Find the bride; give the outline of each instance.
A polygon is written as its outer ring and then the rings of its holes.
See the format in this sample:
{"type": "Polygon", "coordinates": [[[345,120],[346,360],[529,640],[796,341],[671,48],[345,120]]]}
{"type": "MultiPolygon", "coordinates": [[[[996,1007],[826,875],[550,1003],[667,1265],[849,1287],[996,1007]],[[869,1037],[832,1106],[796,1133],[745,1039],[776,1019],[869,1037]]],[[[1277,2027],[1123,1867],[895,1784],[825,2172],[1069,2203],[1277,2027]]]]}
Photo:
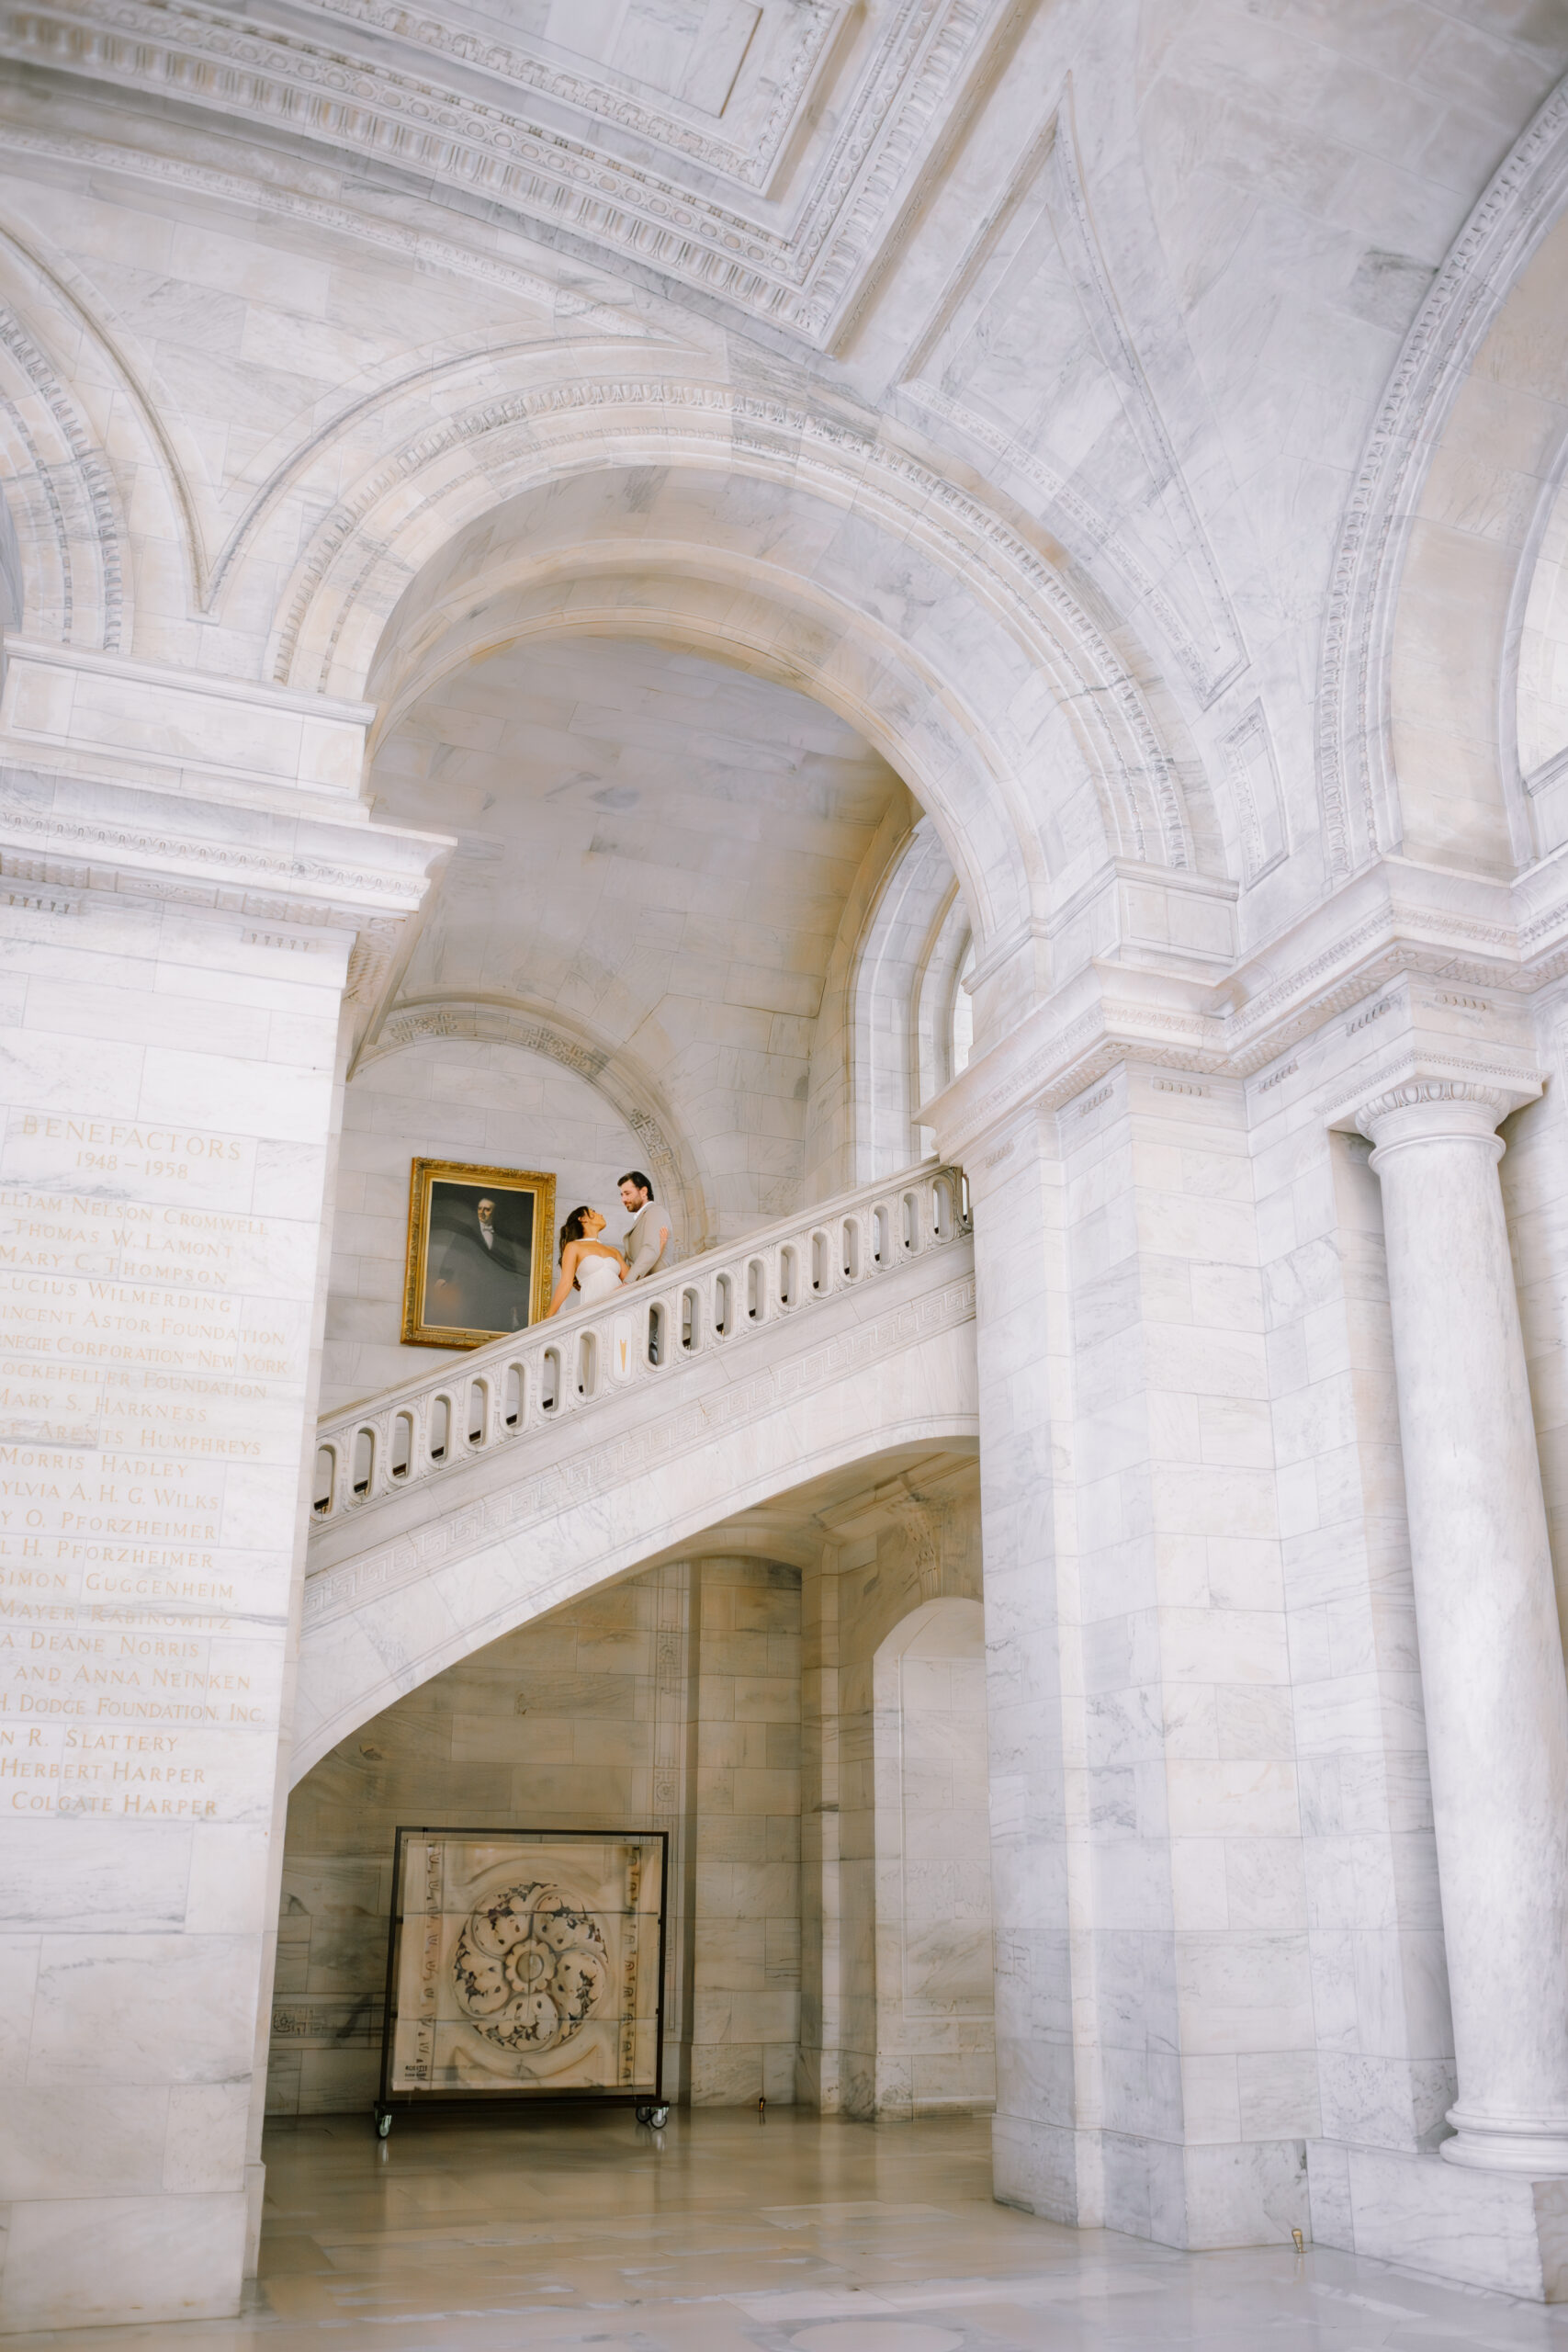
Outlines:
{"type": "Polygon", "coordinates": [[[572,1211],[559,1230],[561,1275],[547,1314],[553,1317],[562,1309],[575,1287],[581,1303],[601,1303],[608,1299],[626,1276],[628,1263],[621,1252],[597,1238],[606,1228],[606,1219],[594,1209],[584,1204],[572,1211]]]}

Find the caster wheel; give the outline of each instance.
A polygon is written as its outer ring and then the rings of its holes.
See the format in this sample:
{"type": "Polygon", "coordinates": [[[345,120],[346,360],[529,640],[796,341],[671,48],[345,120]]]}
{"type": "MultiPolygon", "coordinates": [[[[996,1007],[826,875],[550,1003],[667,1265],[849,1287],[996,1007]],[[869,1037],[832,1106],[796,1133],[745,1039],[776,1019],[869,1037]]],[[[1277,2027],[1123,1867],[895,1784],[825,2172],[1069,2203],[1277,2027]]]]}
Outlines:
{"type": "Polygon", "coordinates": [[[656,2129],[662,2129],[668,2122],[670,2109],[667,2104],[644,2103],[637,2106],[636,2111],[637,2122],[656,2129]]]}
{"type": "Polygon", "coordinates": [[[389,2136],[392,2121],[392,2117],[390,2111],[383,2111],[377,2116],[376,2124],[378,2137],[384,2141],[389,2136]]]}

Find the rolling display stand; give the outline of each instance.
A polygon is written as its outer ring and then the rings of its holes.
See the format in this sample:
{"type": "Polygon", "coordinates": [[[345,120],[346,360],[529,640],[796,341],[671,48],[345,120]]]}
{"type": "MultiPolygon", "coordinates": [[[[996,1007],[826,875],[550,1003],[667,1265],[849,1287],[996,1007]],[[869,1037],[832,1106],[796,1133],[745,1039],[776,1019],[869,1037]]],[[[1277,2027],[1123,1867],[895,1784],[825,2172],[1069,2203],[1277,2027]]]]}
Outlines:
{"type": "Polygon", "coordinates": [[[378,2134],[385,2140],[397,2112],[570,2102],[635,2106],[638,2121],[662,2127],[670,2109],[662,2093],[662,2027],[668,1850],[666,1832],[459,1829],[408,1826],[396,1833],[380,2089],[374,2109],[378,2134]]]}

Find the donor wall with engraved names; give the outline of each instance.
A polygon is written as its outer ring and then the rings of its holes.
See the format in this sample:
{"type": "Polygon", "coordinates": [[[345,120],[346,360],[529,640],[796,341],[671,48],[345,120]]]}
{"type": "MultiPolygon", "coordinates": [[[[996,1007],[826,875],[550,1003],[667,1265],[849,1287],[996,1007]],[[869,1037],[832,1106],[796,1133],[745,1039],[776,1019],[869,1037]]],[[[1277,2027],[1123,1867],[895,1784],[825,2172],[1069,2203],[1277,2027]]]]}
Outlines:
{"type": "MultiPolygon", "coordinates": [[[[6,836],[15,776],[0,774],[0,2332],[111,2316],[158,2320],[231,2312],[260,2200],[259,2117],[251,2120],[258,2024],[268,2014],[276,1889],[275,1813],[288,1708],[306,1502],[301,1467],[315,1403],[344,997],[355,942],[418,901],[429,843],[355,825],[164,802],[145,865],[78,865],[71,890],[13,889],[6,836]],[[267,876],[291,881],[288,902],[263,892],[267,876]]],[[[119,841],[140,796],[60,784],[55,803],[112,797],[119,841]]]]}
{"type": "Polygon", "coordinates": [[[257,1635],[254,1554],[237,1558],[231,1537],[248,1469],[293,1463],[308,1359],[312,1265],[288,1246],[288,1220],[255,1216],[255,1141],[181,1125],[78,1117],[17,1106],[9,1112],[0,1200],[0,1812],[136,1815],[198,1820],[264,1818],[280,1702],[282,1655],[257,1635]]]}

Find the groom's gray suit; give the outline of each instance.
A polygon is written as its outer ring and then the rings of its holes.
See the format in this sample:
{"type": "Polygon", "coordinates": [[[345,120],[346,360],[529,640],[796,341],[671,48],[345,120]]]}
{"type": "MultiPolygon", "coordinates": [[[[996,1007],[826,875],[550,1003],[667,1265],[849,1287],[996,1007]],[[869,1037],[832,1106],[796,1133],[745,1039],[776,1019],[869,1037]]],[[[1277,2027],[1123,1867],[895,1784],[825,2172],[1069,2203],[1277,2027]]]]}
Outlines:
{"type": "Polygon", "coordinates": [[[670,1233],[667,1213],[651,1198],[640,1209],[622,1240],[622,1249],[629,1262],[629,1280],[636,1281],[647,1278],[659,1270],[663,1259],[670,1233]]]}

